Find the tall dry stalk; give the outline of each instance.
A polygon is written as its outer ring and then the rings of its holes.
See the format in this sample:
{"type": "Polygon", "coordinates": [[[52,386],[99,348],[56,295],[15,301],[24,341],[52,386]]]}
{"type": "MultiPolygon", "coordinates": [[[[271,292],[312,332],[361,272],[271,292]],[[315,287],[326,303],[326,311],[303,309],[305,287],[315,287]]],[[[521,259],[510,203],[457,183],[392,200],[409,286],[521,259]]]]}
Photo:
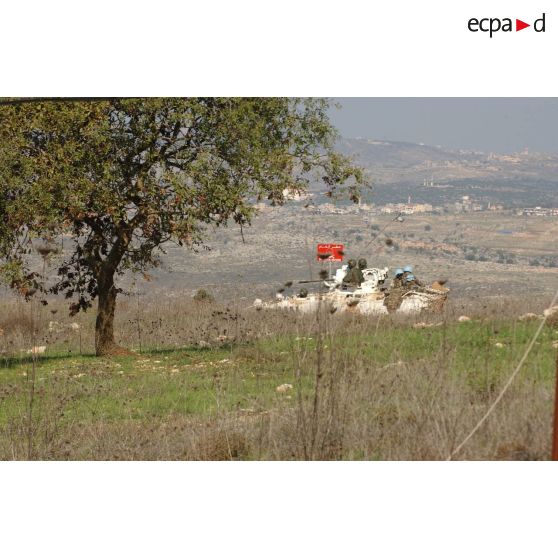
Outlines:
{"type": "Polygon", "coordinates": [[[32,327],[31,334],[31,375],[27,374],[28,386],[27,413],[27,426],[26,430],[27,438],[27,460],[33,460],[33,443],[34,439],[33,416],[33,412],[35,400],[36,374],[36,362],[37,358],[36,337],[36,327],[35,318],[33,314],[33,303],[31,300],[30,305],[30,310],[32,327]]]}
{"type": "Polygon", "coordinates": [[[140,319],[140,294],[136,284],[136,292],[137,310],[136,317],[137,329],[139,348],[139,352],[141,355],[142,351],[142,335],[140,319]]]}
{"type": "Polygon", "coordinates": [[[323,337],[322,314],[322,296],[323,288],[321,282],[318,297],[318,303],[316,315],[317,330],[316,335],[316,348],[315,352],[316,360],[316,364],[314,378],[314,387],[312,411],[311,431],[310,452],[311,458],[314,458],[316,453],[316,444],[318,433],[320,415],[321,393],[321,384],[323,376],[323,360],[324,354],[323,337]]]}

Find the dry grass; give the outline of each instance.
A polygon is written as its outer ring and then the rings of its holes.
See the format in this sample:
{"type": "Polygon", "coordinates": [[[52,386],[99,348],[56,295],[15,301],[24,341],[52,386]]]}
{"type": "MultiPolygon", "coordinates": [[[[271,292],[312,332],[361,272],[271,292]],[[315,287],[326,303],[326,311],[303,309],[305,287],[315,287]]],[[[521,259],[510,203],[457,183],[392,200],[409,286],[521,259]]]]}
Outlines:
{"type": "MultiPolygon", "coordinates": [[[[379,319],[323,314],[306,317],[181,300],[142,302],[139,316],[134,299],[120,305],[118,328],[121,343],[137,351],[141,343],[143,355],[108,360],[79,355],[79,340],[83,355],[91,354],[93,343],[93,316],[81,317],[77,331],[56,305],[36,309],[36,331],[22,326],[26,307],[13,301],[3,306],[4,332],[0,339],[0,408],[0,458],[9,459],[61,459],[184,459],[195,460],[266,459],[354,459],[403,460],[445,459],[481,417],[519,359],[538,322],[519,322],[518,316],[529,311],[541,312],[546,301],[519,304],[506,301],[450,306],[442,316],[379,319]],[[31,361],[22,351],[29,348],[33,337],[49,349],[37,362],[33,417],[28,414],[31,361]],[[418,321],[442,324],[426,328],[412,327],[418,321]],[[294,387],[280,394],[274,389],[285,382],[294,387]],[[473,321],[460,324],[456,318],[466,313],[473,321]],[[49,321],[58,321],[60,326],[49,332],[49,321]]],[[[485,425],[460,452],[458,459],[547,459],[550,451],[556,330],[548,326],[517,381],[485,425]]]]}

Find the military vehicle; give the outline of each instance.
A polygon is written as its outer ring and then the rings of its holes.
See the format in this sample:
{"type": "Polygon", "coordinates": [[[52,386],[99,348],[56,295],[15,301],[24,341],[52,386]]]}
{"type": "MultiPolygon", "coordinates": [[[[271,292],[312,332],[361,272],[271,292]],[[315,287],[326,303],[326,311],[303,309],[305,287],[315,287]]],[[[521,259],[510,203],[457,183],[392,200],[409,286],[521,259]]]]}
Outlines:
{"type": "Polygon", "coordinates": [[[343,280],[347,272],[348,265],[342,265],[332,276],[323,280],[311,281],[299,281],[298,284],[318,283],[318,291],[310,293],[304,287],[297,293],[292,296],[285,296],[281,293],[277,293],[275,301],[266,302],[259,299],[255,300],[253,306],[258,309],[291,309],[306,313],[316,311],[320,305],[327,305],[331,312],[352,312],[365,315],[378,315],[394,313],[403,314],[415,314],[427,309],[435,311],[441,311],[447,298],[449,290],[437,281],[430,287],[413,288],[406,290],[390,290],[386,284],[389,274],[389,268],[367,268],[362,270],[364,281],[357,287],[350,287],[343,284],[343,280]],[[391,295],[393,303],[388,303],[391,295]]]}

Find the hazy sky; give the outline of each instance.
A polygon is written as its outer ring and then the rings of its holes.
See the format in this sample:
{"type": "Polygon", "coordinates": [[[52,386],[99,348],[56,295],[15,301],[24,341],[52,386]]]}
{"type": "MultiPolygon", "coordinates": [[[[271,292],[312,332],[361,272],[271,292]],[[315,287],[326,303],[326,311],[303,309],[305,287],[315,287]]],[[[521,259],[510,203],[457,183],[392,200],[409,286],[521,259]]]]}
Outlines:
{"type": "Polygon", "coordinates": [[[455,148],[478,149],[484,151],[506,152],[519,151],[526,147],[534,151],[558,152],[558,98],[341,98],[335,100],[342,104],[341,110],[331,110],[331,119],[343,136],[405,141],[455,148]]]}

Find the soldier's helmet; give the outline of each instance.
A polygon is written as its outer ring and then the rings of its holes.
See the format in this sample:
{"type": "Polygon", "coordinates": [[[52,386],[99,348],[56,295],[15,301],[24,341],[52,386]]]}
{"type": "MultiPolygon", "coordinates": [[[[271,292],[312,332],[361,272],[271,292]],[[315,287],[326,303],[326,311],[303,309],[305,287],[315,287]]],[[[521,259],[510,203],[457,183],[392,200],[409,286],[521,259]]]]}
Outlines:
{"type": "Polygon", "coordinates": [[[358,261],[358,265],[361,270],[366,269],[367,267],[367,260],[364,258],[360,258],[358,261]]]}
{"type": "Polygon", "coordinates": [[[403,270],[404,269],[398,268],[395,271],[395,277],[398,277],[404,273],[403,270]]]}
{"type": "Polygon", "coordinates": [[[406,281],[409,282],[413,281],[415,278],[413,274],[411,273],[406,277],[406,281]]]}
{"type": "Polygon", "coordinates": [[[407,272],[412,273],[413,271],[413,270],[412,266],[405,266],[403,269],[404,272],[407,272]]]}
{"type": "Polygon", "coordinates": [[[348,262],[348,268],[350,269],[354,268],[357,264],[356,260],[352,259],[351,258],[348,262]]]}

